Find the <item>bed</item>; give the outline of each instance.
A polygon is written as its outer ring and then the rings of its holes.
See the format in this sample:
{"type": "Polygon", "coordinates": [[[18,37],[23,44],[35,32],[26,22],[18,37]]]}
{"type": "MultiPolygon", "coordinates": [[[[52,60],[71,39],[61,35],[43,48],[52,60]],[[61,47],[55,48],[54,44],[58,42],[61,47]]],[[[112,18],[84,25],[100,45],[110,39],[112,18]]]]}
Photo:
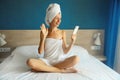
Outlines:
{"type": "Polygon", "coordinates": [[[43,54],[41,55],[38,54],[37,50],[38,46],[36,45],[30,45],[26,46],[20,46],[13,50],[10,56],[7,57],[0,65],[0,80],[120,80],[120,74],[119,74],[110,68],[88,53],[88,51],[84,48],[80,46],[73,46],[73,48],[69,51],[68,56],[77,55],[80,57],[80,61],[75,67],[78,71],[78,73],[49,73],[41,72],[37,73],[35,72],[31,72],[29,67],[26,64],[26,60],[29,58],[34,58],[43,57],[43,54]]]}

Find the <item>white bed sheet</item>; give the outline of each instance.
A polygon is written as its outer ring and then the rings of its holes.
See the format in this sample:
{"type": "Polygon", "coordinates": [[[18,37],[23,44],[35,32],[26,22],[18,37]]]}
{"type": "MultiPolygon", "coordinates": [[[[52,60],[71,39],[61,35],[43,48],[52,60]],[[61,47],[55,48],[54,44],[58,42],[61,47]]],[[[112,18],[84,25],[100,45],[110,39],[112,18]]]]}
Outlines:
{"type": "Polygon", "coordinates": [[[70,56],[74,55],[78,55],[80,58],[80,62],[74,67],[78,69],[78,73],[39,73],[31,72],[29,67],[26,64],[26,60],[29,58],[34,58],[41,57],[44,55],[39,55],[37,51],[38,46],[34,45],[32,46],[25,46],[17,47],[8,58],[3,61],[0,65],[0,80],[120,80],[120,75],[116,72],[98,60],[94,57],[89,54],[88,54],[87,50],[79,46],[74,46],[68,54],[70,56]]]}

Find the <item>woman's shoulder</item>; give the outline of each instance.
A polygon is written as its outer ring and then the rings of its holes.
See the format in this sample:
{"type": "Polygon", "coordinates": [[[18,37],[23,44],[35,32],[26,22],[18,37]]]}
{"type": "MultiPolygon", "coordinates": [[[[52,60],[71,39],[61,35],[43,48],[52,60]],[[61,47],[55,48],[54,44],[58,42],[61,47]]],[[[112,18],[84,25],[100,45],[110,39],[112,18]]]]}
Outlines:
{"type": "Polygon", "coordinates": [[[64,30],[60,30],[59,28],[60,35],[61,33],[62,38],[65,38],[66,34],[66,31],[64,30]]]}
{"type": "Polygon", "coordinates": [[[66,32],[65,30],[59,29],[57,30],[62,33],[62,34],[66,32]]]}

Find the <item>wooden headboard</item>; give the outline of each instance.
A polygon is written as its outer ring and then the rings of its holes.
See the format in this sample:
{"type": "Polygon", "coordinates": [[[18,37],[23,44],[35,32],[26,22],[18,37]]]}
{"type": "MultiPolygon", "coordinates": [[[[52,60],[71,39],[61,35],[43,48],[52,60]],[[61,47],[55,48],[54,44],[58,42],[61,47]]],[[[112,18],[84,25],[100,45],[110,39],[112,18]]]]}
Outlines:
{"type": "MultiPolygon", "coordinates": [[[[39,37],[39,35],[40,31],[38,30],[0,30],[0,33],[2,33],[6,35],[6,39],[5,39],[7,42],[8,43],[4,46],[2,47],[7,47],[5,46],[12,48],[12,49],[19,46],[28,45],[38,45],[40,40],[39,37]]],[[[89,53],[94,54],[96,53],[96,51],[91,50],[91,46],[93,45],[93,34],[98,32],[102,33],[103,36],[104,34],[104,30],[79,30],[77,35],[77,39],[75,45],[78,45],[83,47],[88,50],[89,53]]],[[[71,35],[73,31],[74,30],[65,30],[67,35],[67,43],[69,44],[71,40],[71,35]]],[[[103,48],[102,50],[98,51],[97,52],[97,53],[101,53],[103,52],[103,48]]]]}

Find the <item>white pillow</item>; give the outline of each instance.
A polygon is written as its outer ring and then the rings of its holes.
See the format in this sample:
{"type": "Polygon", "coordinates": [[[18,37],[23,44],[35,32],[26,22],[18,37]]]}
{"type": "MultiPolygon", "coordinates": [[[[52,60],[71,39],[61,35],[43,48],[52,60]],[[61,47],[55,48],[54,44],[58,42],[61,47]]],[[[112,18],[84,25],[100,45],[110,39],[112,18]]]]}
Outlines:
{"type": "Polygon", "coordinates": [[[6,59],[4,59],[6,60],[1,63],[3,64],[0,64],[1,71],[3,69],[1,68],[12,70],[14,69],[15,71],[17,69],[18,70],[22,68],[23,69],[29,69],[29,68],[26,63],[27,59],[32,58],[44,57],[42,56],[45,54],[40,55],[39,53],[38,55],[38,46],[36,45],[32,45],[28,46],[22,46],[18,47],[14,50],[13,51],[10,56],[6,59]]]}

